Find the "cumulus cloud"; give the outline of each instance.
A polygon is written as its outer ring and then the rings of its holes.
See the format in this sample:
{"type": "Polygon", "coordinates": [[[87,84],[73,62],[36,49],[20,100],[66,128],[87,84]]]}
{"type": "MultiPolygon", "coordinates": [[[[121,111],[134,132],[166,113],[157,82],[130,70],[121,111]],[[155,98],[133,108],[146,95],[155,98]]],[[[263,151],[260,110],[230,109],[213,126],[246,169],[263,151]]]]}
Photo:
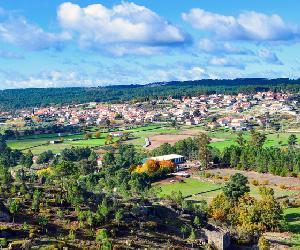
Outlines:
{"type": "Polygon", "coordinates": [[[205,53],[214,54],[226,54],[245,55],[253,55],[254,53],[249,49],[236,47],[231,44],[227,42],[223,42],[213,41],[209,39],[205,38],[201,40],[200,40],[198,44],[198,46],[199,50],[205,53]]]}
{"type": "Polygon", "coordinates": [[[32,88],[36,87],[41,88],[64,87],[87,86],[92,86],[94,82],[90,79],[89,79],[87,75],[82,72],[76,71],[66,71],[66,72],[58,70],[53,70],[49,71],[45,71],[35,74],[25,75],[13,72],[9,72],[1,71],[0,73],[5,76],[5,80],[1,81],[2,85],[0,88],[4,89],[5,88],[32,88]]]}
{"type": "Polygon", "coordinates": [[[266,62],[270,64],[283,65],[282,61],[280,60],[276,54],[276,53],[269,51],[271,50],[266,49],[262,49],[258,51],[258,56],[264,60],[266,62]]]}
{"type": "Polygon", "coordinates": [[[43,29],[36,25],[28,22],[24,17],[9,16],[9,17],[4,19],[2,22],[0,20],[0,40],[8,43],[13,44],[26,49],[33,50],[40,50],[52,48],[56,48],[57,49],[61,47],[63,43],[67,41],[71,38],[69,34],[65,32],[58,34],[46,32],[43,29]]]}
{"type": "Polygon", "coordinates": [[[241,13],[238,17],[221,15],[216,13],[209,12],[198,8],[190,9],[190,12],[181,14],[183,19],[197,29],[211,32],[216,36],[222,39],[231,40],[242,40],[265,41],[279,41],[290,40],[299,38],[299,28],[295,25],[285,23],[283,19],[278,15],[274,14],[269,16],[262,13],[251,11],[241,13]]]}
{"type": "Polygon", "coordinates": [[[245,69],[245,65],[242,63],[235,60],[223,57],[214,57],[208,60],[208,64],[211,66],[224,67],[229,67],[241,69],[245,69]]]}
{"type": "Polygon", "coordinates": [[[78,40],[81,47],[88,48],[94,48],[107,51],[118,56],[123,55],[128,53],[133,54],[143,54],[147,55],[152,54],[159,53],[163,48],[173,46],[179,46],[189,42],[190,38],[183,30],[165,20],[154,12],[147,8],[133,3],[125,2],[114,6],[110,9],[100,4],[93,4],[83,8],[76,4],[67,2],[60,5],[57,13],[59,23],[65,30],[69,31],[78,36],[78,40]]]}

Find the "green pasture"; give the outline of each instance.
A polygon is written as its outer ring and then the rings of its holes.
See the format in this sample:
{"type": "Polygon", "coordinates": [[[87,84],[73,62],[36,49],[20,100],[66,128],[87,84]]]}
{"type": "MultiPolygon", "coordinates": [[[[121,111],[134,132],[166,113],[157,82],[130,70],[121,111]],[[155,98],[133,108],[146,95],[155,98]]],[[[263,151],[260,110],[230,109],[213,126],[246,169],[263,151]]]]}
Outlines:
{"type": "MultiPolygon", "coordinates": [[[[288,208],[284,210],[284,214],[285,218],[288,223],[289,231],[300,234],[300,211],[300,207],[297,207],[293,208],[288,208]]],[[[300,244],[300,235],[299,236],[299,246],[300,244]]]]}
{"type": "MultiPolygon", "coordinates": [[[[188,199],[195,200],[210,200],[222,191],[221,189],[223,185],[218,183],[214,183],[208,179],[207,181],[200,180],[193,178],[188,178],[183,181],[185,182],[166,183],[158,185],[155,185],[155,187],[159,192],[159,197],[164,197],[172,194],[172,192],[176,192],[180,191],[184,197],[188,197],[188,199]]],[[[288,197],[294,195],[296,191],[286,190],[281,189],[273,186],[275,196],[276,198],[283,197],[288,197]]],[[[255,197],[259,199],[259,187],[250,185],[250,194],[255,197]]]]}
{"type": "MultiPolygon", "coordinates": [[[[69,141],[69,139],[79,138],[83,138],[85,134],[61,134],[59,137],[58,134],[48,134],[24,136],[16,140],[7,141],[9,146],[14,149],[24,150],[31,149],[34,154],[38,154],[46,150],[52,150],[57,153],[64,148],[72,146],[79,146],[88,147],[103,146],[105,143],[105,137],[107,136],[107,132],[102,132],[100,139],[93,138],[89,140],[69,141]],[[50,145],[44,145],[53,140],[63,138],[66,140],[62,144],[50,145]]],[[[198,131],[203,131],[203,127],[198,126],[190,127],[184,126],[179,129],[176,129],[172,127],[164,127],[160,125],[152,124],[148,125],[126,130],[124,131],[132,133],[131,134],[132,139],[127,142],[139,146],[143,146],[145,142],[145,138],[156,135],[170,134],[170,136],[178,134],[187,129],[198,131]]],[[[221,150],[221,151],[232,145],[236,145],[235,141],[238,134],[233,131],[225,129],[219,129],[215,131],[209,132],[209,136],[213,138],[219,139],[219,141],[212,142],[211,145],[221,150]]],[[[288,138],[291,133],[281,133],[277,134],[273,133],[271,134],[267,134],[267,140],[265,144],[266,147],[274,146],[278,147],[287,145],[288,138]]],[[[250,138],[249,132],[244,132],[245,140],[250,138]]],[[[298,140],[300,143],[300,134],[298,134],[298,140]]]]}
{"type": "MultiPolygon", "coordinates": [[[[229,147],[233,145],[237,145],[236,141],[237,135],[237,133],[230,130],[221,129],[213,132],[209,132],[209,137],[220,139],[220,141],[212,142],[211,145],[221,150],[223,150],[227,147],[229,147]]],[[[287,146],[288,142],[288,137],[293,133],[268,133],[266,132],[267,139],[264,145],[266,147],[276,147],[287,146]]],[[[250,133],[248,132],[244,132],[244,138],[247,140],[251,139],[250,138],[250,133]]],[[[295,134],[298,139],[299,144],[300,142],[300,134],[298,133],[299,134],[295,134]]]]}
{"type": "MultiPolygon", "coordinates": [[[[84,137],[84,134],[72,134],[74,135],[66,134],[61,134],[59,137],[58,134],[50,134],[36,135],[24,136],[16,140],[11,140],[7,142],[9,147],[14,148],[12,149],[26,150],[30,149],[34,154],[39,154],[43,152],[48,150],[52,150],[53,152],[58,153],[65,148],[73,146],[92,147],[105,145],[106,137],[108,133],[101,133],[101,138],[94,138],[87,140],[69,141],[69,139],[82,138],[84,137]],[[64,142],[60,144],[48,144],[49,141],[64,138],[64,142]]],[[[133,138],[130,143],[136,144],[142,146],[145,138],[151,135],[165,133],[173,133],[179,131],[172,128],[165,128],[158,125],[149,125],[136,128],[125,130],[126,132],[130,132],[133,138]]]]}

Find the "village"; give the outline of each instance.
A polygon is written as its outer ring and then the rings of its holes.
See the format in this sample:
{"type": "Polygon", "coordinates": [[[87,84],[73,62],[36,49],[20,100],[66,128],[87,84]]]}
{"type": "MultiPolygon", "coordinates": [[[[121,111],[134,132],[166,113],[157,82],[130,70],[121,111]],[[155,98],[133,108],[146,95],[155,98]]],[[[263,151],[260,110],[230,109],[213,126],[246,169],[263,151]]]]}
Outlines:
{"type": "Polygon", "coordinates": [[[175,99],[171,97],[165,99],[151,100],[146,102],[134,103],[111,104],[91,102],[91,103],[68,105],[60,107],[54,106],[23,110],[19,110],[15,112],[4,112],[0,113],[0,127],[16,128],[40,126],[44,123],[61,126],[92,126],[119,127],[149,124],[153,123],[160,124],[172,124],[173,126],[184,125],[190,126],[204,124],[209,128],[223,127],[235,130],[249,130],[254,126],[263,126],[268,127],[270,121],[275,115],[287,116],[298,122],[300,117],[297,102],[293,100],[293,95],[286,93],[275,93],[270,91],[268,92],[258,92],[254,94],[249,94],[227,95],[221,94],[203,95],[192,97],[184,97],[181,99],[175,99]]]}

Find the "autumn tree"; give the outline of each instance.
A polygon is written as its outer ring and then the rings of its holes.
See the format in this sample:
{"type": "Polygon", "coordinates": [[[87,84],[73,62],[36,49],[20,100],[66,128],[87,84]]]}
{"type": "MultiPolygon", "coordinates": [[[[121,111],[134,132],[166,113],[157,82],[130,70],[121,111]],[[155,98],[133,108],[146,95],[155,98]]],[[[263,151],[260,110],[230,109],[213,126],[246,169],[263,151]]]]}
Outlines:
{"type": "Polygon", "coordinates": [[[262,237],[259,238],[258,244],[259,250],[270,250],[270,244],[266,238],[262,236],[262,237]]]}
{"type": "Polygon", "coordinates": [[[96,140],[97,139],[101,138],[102,133],[99,131],[97,131],[94,136],[95,136],[96,140]]]}
{"type": "Polygon", "coordinates": [[[93,136],[92,133],[87,133],[84,135],[84,139],[88,140],[93,138],[91,137],[93,136]]]}
{"type": "Polygon", "coordinates": [[[111,144],[113,141],[113,136],[109,134],[106,136],[105,142],[106,146],[108,144],[111,144]]]}

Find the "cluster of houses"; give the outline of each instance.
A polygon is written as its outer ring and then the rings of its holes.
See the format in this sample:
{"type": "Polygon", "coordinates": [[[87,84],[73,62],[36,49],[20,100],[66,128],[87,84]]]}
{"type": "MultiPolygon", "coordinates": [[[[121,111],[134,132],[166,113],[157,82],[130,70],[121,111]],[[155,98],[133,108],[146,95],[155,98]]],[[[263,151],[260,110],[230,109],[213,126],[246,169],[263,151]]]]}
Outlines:
{"type": "Polygon", "coordinates": [[[37,123],[46,122],[51,122],[58,125],[100,125],[109,126],[115,124],[127,124],[138,125],[148,123],[171,123],[185,125],[193,125],[202,124],[205,119],[212,117],[222,117],[207,126],[222,126],[230,128],[243,130],[249,128],[249,122],[254,116],[248,112],[258,107],[258,114],[268,113],[272,114],[277,112],[284,113],[294,116],[300,116],[295,105],[291,104],[291,94],[284,93],[264,92],[258,92],[254,94],[225,95],[221,94],[203,95],[192,97],[184,97],[180,99],[175,99],[171,97],[166,99],[147,101],[149,102],[131,104],[131,103],[114,104],[92,103],[73,105],[69,105],[61,107],[54,106],[43,108],[38,108],[31,110],[22,110],[13,115],[6,116],[7,122],[19,122],[23,119],[24,123],[33,121],[37,123]]]}

